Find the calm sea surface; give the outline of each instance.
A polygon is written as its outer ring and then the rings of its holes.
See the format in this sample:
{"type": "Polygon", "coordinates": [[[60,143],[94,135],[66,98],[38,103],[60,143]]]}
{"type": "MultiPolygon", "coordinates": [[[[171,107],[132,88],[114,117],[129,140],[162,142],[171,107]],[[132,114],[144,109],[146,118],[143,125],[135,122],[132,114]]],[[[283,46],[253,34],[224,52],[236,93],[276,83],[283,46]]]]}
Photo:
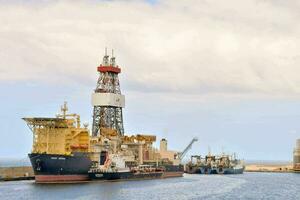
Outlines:
{"type": "Polygon", "coordinates": [[[95,199],[102,200],[112,199],[121,200],[131,200],[140,199],[149,200],[168,199],[172,200],[176,199],[180,200],[191,199],[265,199],[275,200],[277,199],[290,200],[300,200],[300,174],[284,173],[245,173],[242,175],[186,175],[182,178],[176,178],[156,180],[131,181],[117,182],[97,182],[78,184],[38,185],[31,181],[4,182],[0,182],[0,200],[31,199],[69,199],[76,200],[80,199],[85,200],[95,199]]]}

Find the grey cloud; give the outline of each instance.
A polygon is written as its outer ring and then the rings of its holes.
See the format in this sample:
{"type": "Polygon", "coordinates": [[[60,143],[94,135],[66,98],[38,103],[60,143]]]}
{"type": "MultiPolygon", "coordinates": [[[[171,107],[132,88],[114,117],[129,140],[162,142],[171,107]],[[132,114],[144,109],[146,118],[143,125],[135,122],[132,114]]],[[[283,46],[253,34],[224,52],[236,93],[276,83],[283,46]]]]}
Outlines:
{"type": "Polygon", "coordinates": [[[297,1],[284,2],[280,1],[257,1],[251,0],[239,1],[235,0],[227,1],[201,1],[189,0],[185,1],[160,1],[153,6],[141,1],[98,1],[82,2],[64,1],[47,2],[37,6],[33,3],[20,4],[4,3],[0,5],[0,81],[14,81],[35,80],[48,83],[59,82],[66,84],[77,82],[87,84],[94,84],[95,68],[99,63],[105,46],[116,48],[117,60],[122,67],[123,73],[121,77],[124,81],[124,86],[132,91],[203,94],[217,93],[226,94],[247,94],[256,95],[261,94],[289,96],[298,96],[300,92],[299,69],[300,43],[300,27],[297,26],[300,16],[298,11],[300,7],[297,1]]]}

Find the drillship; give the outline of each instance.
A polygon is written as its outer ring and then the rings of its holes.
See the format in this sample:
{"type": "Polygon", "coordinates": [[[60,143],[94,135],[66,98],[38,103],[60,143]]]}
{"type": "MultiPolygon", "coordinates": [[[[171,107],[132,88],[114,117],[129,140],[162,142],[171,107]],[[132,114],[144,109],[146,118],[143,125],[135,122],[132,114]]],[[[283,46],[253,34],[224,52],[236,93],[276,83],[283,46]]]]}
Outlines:
{"type": "Polygon", "coordinates": [[[183,165],[180,164],[183,157],[190,148],[195,139],[189,144],[185,150],[181,152],[171,151],[167,149],[167,140],[163,138],[160,142],[160,149],[153,148],[153,144],[156,140],[156,136],[149,134],[125,135],[124,133],[122,109],[125,107],[125,96],[121,94],[120,86],[118,76],[121,71],[120,67],[116,65],[115,58],[112,53],[111,59],[106,52],[102,63],[97,68],[99,75],[96,87],[92,95],[93,115],[92,134],[88,128],[88,124],[81,126],[79,114],[67,114],[68,109],[66,103],[61,108],[62,113],[53,118],[23,118],[27,123],[33,133],[33,146],[32,151],[29,156],[35,175],[36,182],[40,183],[59,182],[84,181],[95,179],[105,180],[118,179],[153,178],[180,177],[183,173],[183,165]]]}
{"type": "Polygon", "coordinates": [[[221,155],[213,155],[209,154],[203,158],[201,156],[197,155],[191,156],[191,160],[186,166],[186,171],[187,173],[196,174],[242,174],[245,168],[245,167],[242,161],[233,156],[223,154],[221,155]]]}

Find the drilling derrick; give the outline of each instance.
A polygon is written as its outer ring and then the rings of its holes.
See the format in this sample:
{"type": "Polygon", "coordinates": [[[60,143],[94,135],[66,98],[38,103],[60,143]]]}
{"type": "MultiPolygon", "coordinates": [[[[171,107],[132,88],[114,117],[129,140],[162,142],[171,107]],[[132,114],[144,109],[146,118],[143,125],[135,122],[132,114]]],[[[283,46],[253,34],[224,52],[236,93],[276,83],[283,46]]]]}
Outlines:
{"type": "Polygon", "coordinates": [[[112,50],[112,55],[110,59],[105,50],[105,55],[101,64],[96,68],[99,73],[99,77],[97,83],[96,89],[92,95],[92,104],[94,107],[93,116],[93,120],[92,135],[95,136],[101,135],[101,129],[106,128],[111,129],[115,129],[119,135],[124,135],[123,119],[122,114],[122,109],[125,105],[125,96],[121,94],[120,86],[119,82],[118,75],[121,71],[120,67],[116,65],[115,57],[112,50]]]}

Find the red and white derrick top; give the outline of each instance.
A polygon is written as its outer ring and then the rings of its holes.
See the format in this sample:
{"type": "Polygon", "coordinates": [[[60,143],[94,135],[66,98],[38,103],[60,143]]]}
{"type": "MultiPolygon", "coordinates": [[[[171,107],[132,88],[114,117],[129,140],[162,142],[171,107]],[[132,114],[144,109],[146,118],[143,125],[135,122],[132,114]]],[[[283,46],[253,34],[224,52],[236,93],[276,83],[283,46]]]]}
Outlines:
{"type": "Polygon", "coordinates": [[[100,72],[107,72],[118,73],[116,74],[121,73],[121,68],[120,68],[117,66],[110,66],[112,65],[106,66],[101,65],[97,67],[97,71],[100,72]]]}

